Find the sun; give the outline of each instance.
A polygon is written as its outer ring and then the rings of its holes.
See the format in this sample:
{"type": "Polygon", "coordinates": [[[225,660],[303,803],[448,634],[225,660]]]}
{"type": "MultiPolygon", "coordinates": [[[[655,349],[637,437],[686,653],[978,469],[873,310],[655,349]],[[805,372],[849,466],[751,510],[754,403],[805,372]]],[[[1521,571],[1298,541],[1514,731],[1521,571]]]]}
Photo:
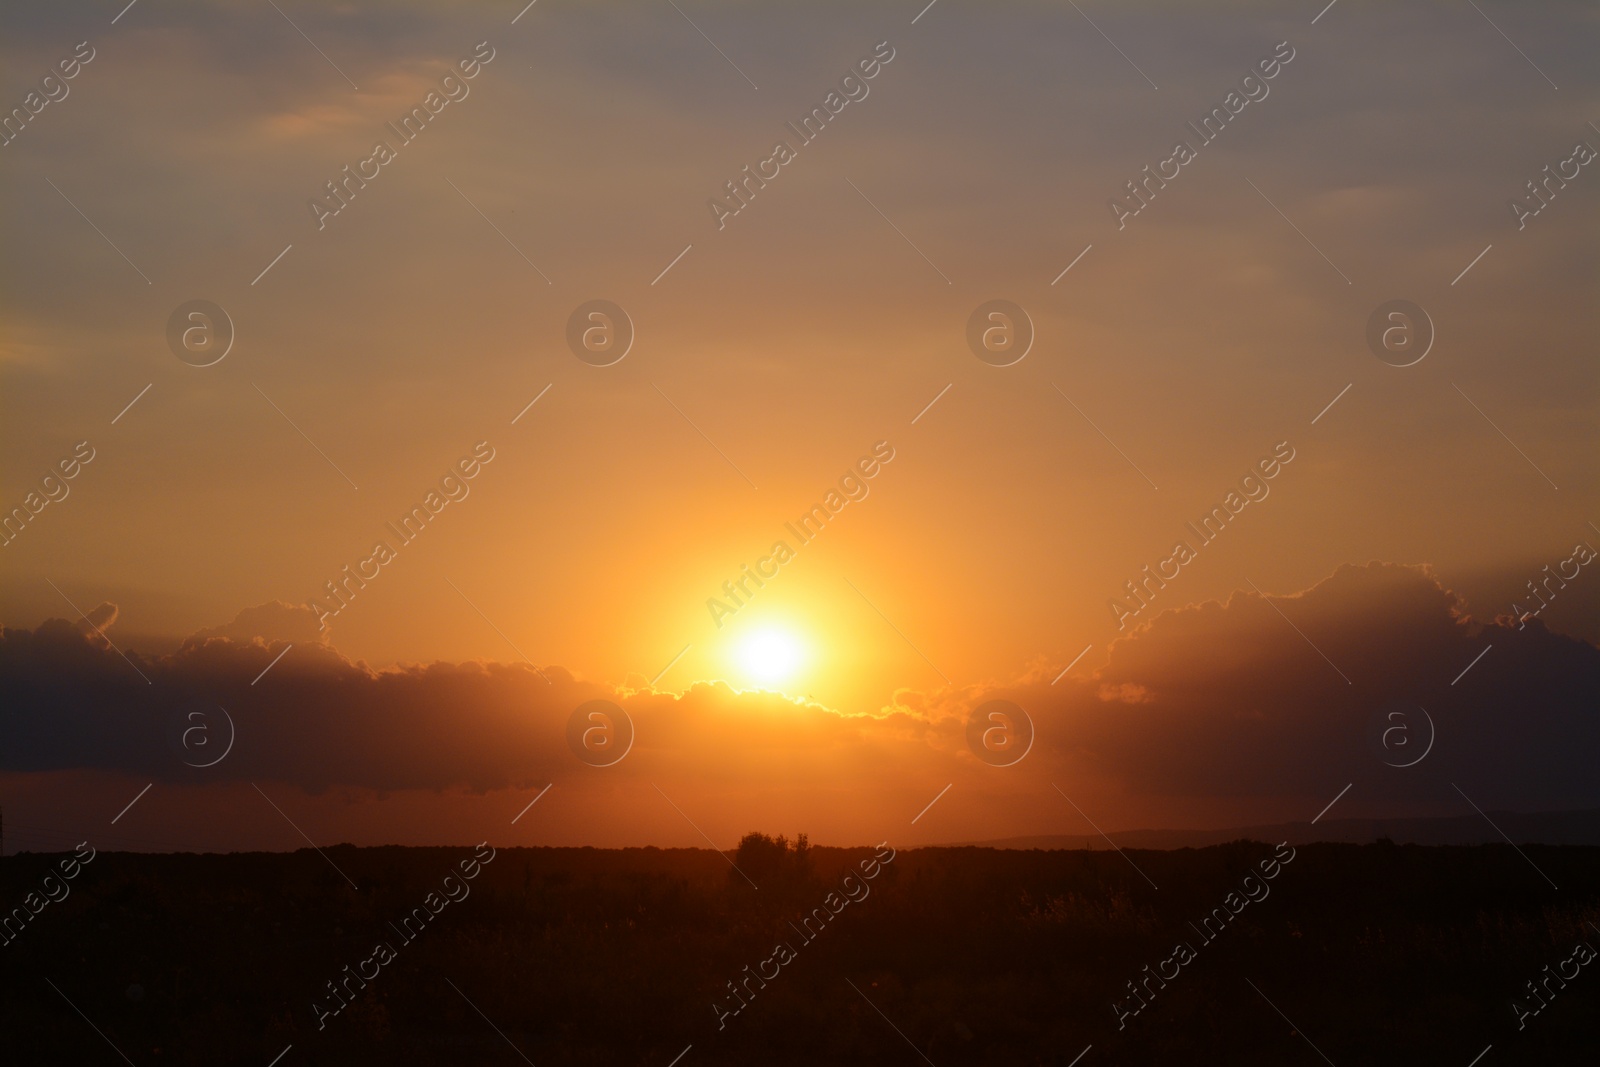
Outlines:
{"type": "Polygon", "coordinates": [[[805,660],[805,645],[791,632],[778,627],[766,626],[755,630],[742,639],[736,650],[736,658],[743,671],[752,678],[762,683],[775,684],[791,679],[805,660]]]}

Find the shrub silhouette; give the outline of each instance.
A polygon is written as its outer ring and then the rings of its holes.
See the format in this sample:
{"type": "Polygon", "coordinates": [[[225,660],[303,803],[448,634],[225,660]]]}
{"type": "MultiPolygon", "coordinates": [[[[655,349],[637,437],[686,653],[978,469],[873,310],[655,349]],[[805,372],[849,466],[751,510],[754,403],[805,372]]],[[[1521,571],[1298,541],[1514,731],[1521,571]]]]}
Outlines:
{"type": "Polygon", "coordinates": [[[781,835],[775,838],[755,831],[743,835],[737,847],[734,859],[737,870],[729,872],[730,879],[742,883],[746,876],[760,887],[792,888],[809,882],[812,871],[812,857],[807,835],[799,833],[793,842],[781,835]]]}

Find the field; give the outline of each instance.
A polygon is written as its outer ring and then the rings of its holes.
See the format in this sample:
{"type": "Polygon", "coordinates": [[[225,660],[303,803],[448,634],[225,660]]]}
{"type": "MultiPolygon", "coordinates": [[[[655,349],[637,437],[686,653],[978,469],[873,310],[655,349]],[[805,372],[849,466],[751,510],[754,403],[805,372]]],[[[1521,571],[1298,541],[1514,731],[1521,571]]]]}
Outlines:
{"type": "Polygon", "coordinates": [[[671,1064],[772,1064],[1071,1064],[1159,1064],[1468,1064],[1491,1044],[1481,1066],[1593,1062],[1600,976],[1578,944],[1600,944],[1600,848],[1314,844],[1288,848],[1243,841],[1197,850],[1111,852],[797,847],[780,839],[748,838],[740,850],[381,848],[219,855],[98,854],[63,883],[60,857],[26,853],[0,860],[7,914],[45,883],[57,897],[7,933],[0,1014],[7,1063],[103,1064],[271,1064],[312,1064],[671,1064]]]}

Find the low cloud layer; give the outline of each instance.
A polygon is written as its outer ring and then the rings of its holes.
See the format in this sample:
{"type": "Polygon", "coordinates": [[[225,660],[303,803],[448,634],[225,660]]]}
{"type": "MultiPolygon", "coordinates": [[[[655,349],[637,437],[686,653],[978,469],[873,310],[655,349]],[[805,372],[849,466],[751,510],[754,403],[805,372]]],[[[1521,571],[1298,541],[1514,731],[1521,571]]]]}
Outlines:
{"type": "Polygon", "coordinates": [[[665,778],[727,798],[789,790],[845,791],[852,781],[918,798],[955,776],[973,779],[988,803],[1049,789],[1048,782],[1094,783],[1103,794],[1171,798],[1175,814],[1191,800],[1331,795],[1346,781],[1359,781],[1364,796],[1398,802],[1448,795],[1454,782],[1485,805],[1530,809],[1594,805],[1600,794],[1592,769],[1600,750],[1600,649],[1533,624],[1521,631],[1464,617],[1457,599],[1425,569],[1377,564],[1344,567],[1310,590],[1268,600],[1253,592],[1163,613],[1112,646],[1101,668],[1051,684],[1049,675],[930,693],[902,689],[886,708],[835,710],[704,682],[679,695],[622,689],[574,677],[560,667],[440,662],[376,672],[315,641],[299,642],[273,665],[300,617],[280,604],[250,609],[229,625],[197,635],[174,654],[154,657],[98,645],[78,624],[60,620],[0,633],[0,771],[113,771],[179,784],[257,780],[293,783],[306,790],[501,789],[604,774],[634,786],[665,778]],[[988,768],[966,749],[965,719],[971,708],[998,697],[1026,708],[1038,731],[1032,751],[1013,769],[988,768]],[[616,700],[634,721],[636,740],[626,759],[602,772],[581,763],[566,743],[568,720],[580,703],[616,700]],[[1407,708],[1404,744],[1380,745],[1394,707],[1407,708]],[[222,708],[236,735],[227,757],[205,768],[229,737],[222,708]],[[204,748],[190,731],[199,722],[210,732],[204,748]],[[1393,766],[1427,750],[1415,767],[1393,766]]]}
{"type": "Polygon", "coordinates": [[[1342,772],[1397,797],[1471,783],[1508,806],[1537,807],[1593,802],[1600,794],[1593,772],[1600,742],[1600,653],[1593,645],[1531,625],[1526,628],[1478,623],[1461,613],[1459,600],[1426,569],[1376,564],[1343,567],[1316,587],[1291,596],[1265,599],[1253,592],[1164,613],[1143,630],[1113,646],[1109,663],[1097,674],[1099,703],[1090,707],[1079,739],[1062,743],[1116,769],[1133,790],[1178,795],[1284,795],[1342,772]],[[1411,767],[1392,766],[1418,757],[1426,744],[1430,719],[1436,741],[1427,757],[1411,767]],[[1383,733],[1402,725],[1383,748],[1383,733]]]}

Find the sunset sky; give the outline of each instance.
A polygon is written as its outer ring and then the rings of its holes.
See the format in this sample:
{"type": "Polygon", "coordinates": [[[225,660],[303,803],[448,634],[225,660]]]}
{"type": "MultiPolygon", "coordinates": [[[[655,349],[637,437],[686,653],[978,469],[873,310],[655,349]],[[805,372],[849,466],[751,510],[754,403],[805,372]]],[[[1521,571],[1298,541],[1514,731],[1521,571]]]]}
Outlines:
{"type": "Polygon", "coordinates": [[[805,832],[827,843],[989,840],[1025,834],[1308,820],[1349,782],[1341,816],[1566,808],[1600,804],[1600,578],[1577,547],[1597,548],[1596,221],[1596,9],[1578,3],[1234,4],[722,3],[135,3],[93,0],[0,13],[6,130],[1,353],[4,511],[24,510],[0,552],[0,793],[11,849],[87,829],[136,847],[294,848],[313,841],[563,844],[732,846],[742,831],[805,832]],[[1036,746],[1011,767],[986,766],[965,743],[966,715],[990,698],[1017,701],[1034,721],[1036,746]],[[591,698],[618,701],[635,723],[636,747],[612,767],[585,766],[564,741],[571,712],[591,698]],[[1396,699],[1429,709],[1439,748],[1403,773],[1372,754],[1372,717],[1396,699]],[[1024,359],[997,367],[968,349],[968,317],[991,299],[1021,306],[1035,333],[1024,359]],[[1424,308],[1435,338],[1419,363],[1395,367],[1368,348],[1368,317],[1394,299],[1424,308]],[[169,317],[195,299],[224,308],[235,334],[225,358],[196,367],[169,348],[169,317]],[[624,358],[600,367],[569,350],[569,317],[592,299],[622,307],[635,335],[624,358]],[[186,715],[216,706],[235,719],[235,747],[213,768],[186,767],[186,715]],[[324,589],[383,541],[394,554],[341,608],[324,589]],[[1180,540],[1194,552],[1134,617],[1126,585],[1170,561],[1180,540]],[[1180,140],[1194,151],[1136,214],[1128,185],[1171,159],[1180,140]],[[741,605],[724,591],[779,543],[793,552],[741,605]],[[793,153],[735,215],[725,184],[770,165],[778,141],[793,153]],[[1549,606],[1519,629],[1529,587],[1571,560],[1549,606]],[[380,141],[391,149],[334,215],[328,185],[367,165],[380,141]],[[835,491],[841,505],[810,544],[788,529],[835,491]],[[833,93],[851,97],[809,143],[791,130],[833,93]],[[413,542],[391,530],[432,492],[445,499],[413,542]],[[1211,544],[1189,530],[1217,506],[1230,520],[1211,544]],[[1216,107],[1231,119],[1210,143],[1191,129],[1216,107]],[[429,121],[409,143],[391,126],[417,107],[429,121]],[[107,822],[149,782],[154,787],[113,830],[107,822]]]}

